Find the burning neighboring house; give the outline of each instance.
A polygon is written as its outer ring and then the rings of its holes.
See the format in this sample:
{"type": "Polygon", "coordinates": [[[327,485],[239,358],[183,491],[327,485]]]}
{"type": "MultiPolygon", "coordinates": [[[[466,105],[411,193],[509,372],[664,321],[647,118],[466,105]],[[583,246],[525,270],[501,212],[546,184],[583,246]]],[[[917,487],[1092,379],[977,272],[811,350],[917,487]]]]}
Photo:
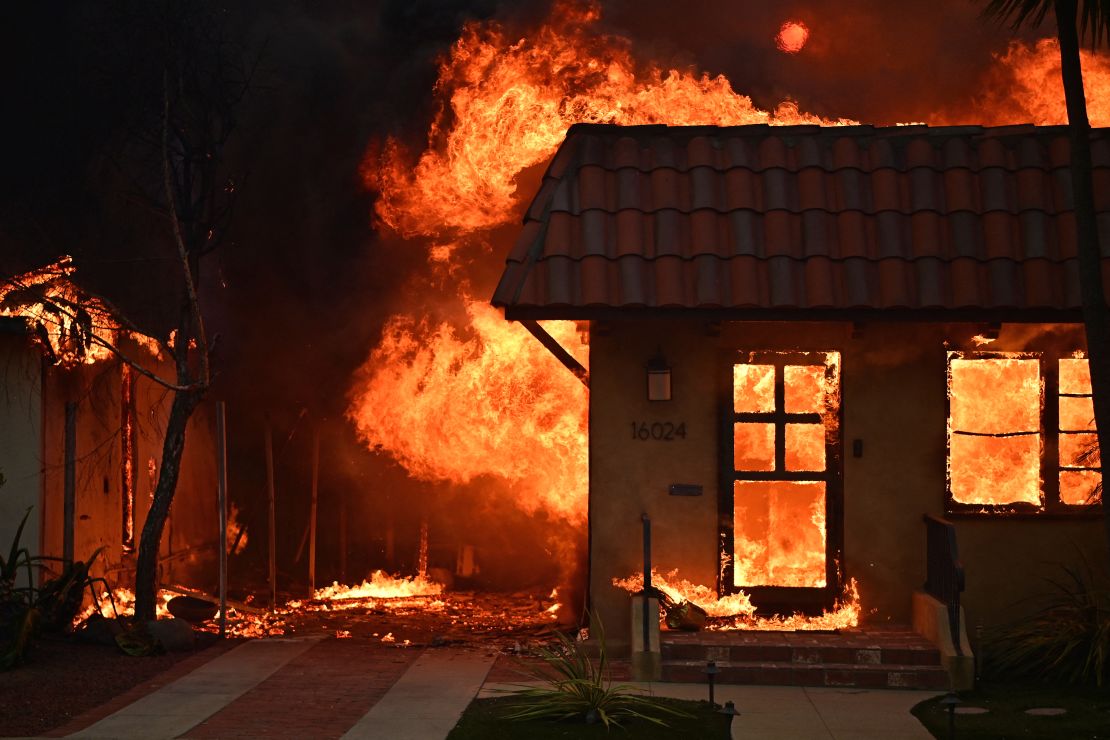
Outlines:
{"type": "MultiPolygon", "coordinates": [[[[143,334],[123,329],[102,302],[85,294],[69,280],[74,268],[66,257],[39,270],[9,279],[0,291],[0,368],[3,374],[0,408],[0,467],[7,481],[0,490],[0,540],[7,548],[26,509],[31,511],[22,542],[35,554],[86,560],[99,547],[105,548],[94,571],[114,585],[131,584],[138,541],[155,485],[171,393],[117,358],[106,342],[155,372],[170,364],[158,354],[158,343],[143,334]]],[[[178,491],[161,548],[162,581],[166,583],[188,582],[214,573],[217,533],[216,478],[214,444],[210,420],[202,409],[190,421],[178,491]]]]}
{"type": "MultiPolygon", "coordinates": [[[[911,622],[915,593],[927,579],[924,514],[952,518],[968,575],[964,603],[970,623],[998,624],[1016,599],[1031,594],[1047,561],[1105,548],[1094,491],[1099,475],[1088,451],[1094,435],[1080,308],[1066,129],[1055,127],[693,127],[582,125],[572,127],[542,180],[492,301],[511,320],[569,319],[589,323],[589,602],[613,639],[629,639],[629,575],[642,571],[641,514],[654,523],[653,561],[661,572],[678,569],[669,587],[719,615],[826,614],[820,627],[911,622]]],[[[1093,133],[1097,206],[1102,222],[1110,217],[1110,135],[1093,133]]],[[[807,619],[795,616],[778,627],[804,627],[807,619]]]]}

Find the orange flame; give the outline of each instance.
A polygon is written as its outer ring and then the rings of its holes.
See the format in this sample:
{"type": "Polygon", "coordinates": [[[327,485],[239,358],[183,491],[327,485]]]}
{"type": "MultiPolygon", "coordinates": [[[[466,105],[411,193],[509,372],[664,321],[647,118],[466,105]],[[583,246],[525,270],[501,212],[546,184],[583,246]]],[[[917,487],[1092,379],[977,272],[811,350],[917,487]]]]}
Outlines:
{"type": "Polygon", "coordinates": [[[524,38],[511,37],[499,23],[469,23],[441,66],[436,88],[442,106],[428,134],[428,146],[413,167],[395,139],[388,142],[379,161],[370,160],[364,170],[368,184],[381,193],[376,212],[383,222],[406,237],[487,229],[514,221],[519,205],[515,183],[521,172],[550,158],[572,124],[582,122],[631,124],[708,125],[843,123],[800,112],[794,103],[785,100],[774,112],[756,108],[749,97],[735,92],[727,78],[650,65],[643,67],[633,59],[630,39],[601,33],[595,27],[601,13],[597,3],[557,2],[547,23],[524,38]]]}
{"type": "MultiPolygon", "coordinates": [[[[690,602],[703,609],[714,621],[706,627],[711,630],[741,629],[770,631],[847,629],[858,625],[861,612],[858,585],[854,578],[850,580],[842,597],[834,604],[833,609],[814,616],[800,615],[757,617],[755,607],[743,591],[719,597],[714,589],[679,578],[677,570],[672,570],[664,576],[652,569],[652,585],[677,603],[690,602]]],[[[613,579],[612,584],[633,594],[643,589],[643,574],[634,574],[625,579],[613,579]]]]}
{"type": "Polygon", "coordinates": [[[94,363],[111,358],[113,354],[104,341],[118,347],[120,338],[126,336],[156,357],[162,351],[155,340],[142,334],[123,329],[103,302],[82,292],[70,279],[75,270],[70,256],[62,256],[55,262],[38,269],[9,279],[0,285],[0,316],[28,319],[59,364],[69,366],[94,363]]]}
{"type": "MultiPolygon", "coordinates": [[[[522,39],[511,35],[496,22],[468,24],[442,64],[436,88],[441,108],[428,133],[428,146],[414,164],[396,140],[388,141],[380,154],[368,158],[364,168],[367,184],[381,193],[375,210],[380,221],[405,238],[428,237],[429,261],[461,282],[461,247],[482,240],[467,236],[515,221],[521,204],[516,185],[522,172],[550,158],[574,122],[698,124],[841,124],[801,112],[788,100],[772,112],[756,108],[748,97],[735,92],[726,78],[636,63],[628,39],[601,33],[595,26],[601,15],[597,3],[558,3],[546,24],[522,39]]],[[[513,496],[526,512],[544,510],[572,522],[584,522],[587,479],[586,390],[528,334],[464,292],[461,310],[470,325],[466,332],[407,316],[394,316],[357,379],[349,412],[366,444],[388,451],[417,478],[463,482],[489,474],[508,482],[524,495],[513,496]]],[[[572,353],[581,350],[570,322],[550,322],[544,327],[572,353]]]]}
{"type": "Polygon", "coordinates": [[[437,595],[443,592],[443,585],[427,579],[422,576],[410,577],[393,577],[379,570],[372,573],[369,579],[358,585],[348,586],[333,582],[332,586],[317,589],[314,594],[315,599],[363,599],[368,598],[377,599],[437,595]]]}
{"type": "MultiPolygon", "coordinates": [[[[446,323],[435,326],[403,316],[393,316],[360,376],[348,411],[360,435],[370,446],[386,448],[414,477],[465,483],[483,475],[495,476],[515,489],[514,500],[528,513],[542,509],[573,522],[584,521],[587,479],[586,388],[519,325],[506,323],[496,310],[481,302],[469,301],[464,305],[472,336],[466,337],[446,323]]],[[[569,349],[581,348],[572,322],[549,322],[545,328],[569,349]]]]}
{"type": "MultiPolygon", "coordinates": [[[[982,89],[984,94],[975,102],[970,111],[960,115],[945,115],[940,117],[954,123],[962,122],[989,125],[1001,125],[1030,122],[1039,125],[1066,124],[1067,120],[1058,41],[1054,38],[1045,38],[1031,44],[1018,41],[1011,42],[1006,53],[996,57],[996,65],[982,89]]],[[[1104,53],[1095,53],[1082,48],[1080,53],[1089,119],[1093,126],[1110,126],[1110,58],[1104,53]]]]}
{"type": "Polygon", "coordinates": [[[1025,357],[964,358],[952,352],[950,363],[949,469],[952,498],[958,503],[981,504],[1031,503],[1039,507],[1043,504],[1040,470],[1042,439],[1040,421],[1043,387],[1038,359],[1025,357]]]}

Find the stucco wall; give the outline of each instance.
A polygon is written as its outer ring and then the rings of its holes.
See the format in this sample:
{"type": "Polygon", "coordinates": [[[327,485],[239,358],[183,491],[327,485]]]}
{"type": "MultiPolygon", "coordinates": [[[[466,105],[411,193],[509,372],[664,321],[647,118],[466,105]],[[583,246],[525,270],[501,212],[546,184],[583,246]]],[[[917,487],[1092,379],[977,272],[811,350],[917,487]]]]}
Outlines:
{"type": "Polygon", "coordinates": [[[7,481],[0,489],[0,546],[5,557],[24,513],[31,506],[31,511],[21,542],[34,555],[41,554],[38,534],[40,530],[42,485],[40,452],[42,439],[41,372],[39,355],[23,334],[0,332],[0,470],[7,481]]]}
{"type": "MultiPolygon", "coordinates": [[[[780,323],[725,323],[715,333],[700,322],[643,323],[630,321],[595,325],[591,334],[590,458],[591,604],[614,642],[628,638],[628,596],[610,584],[613,577],[625,577],[641,569],[640,514],[651,515],[654,527],[653,560],[660,571],[678,568],[681,577],[710,586],[716,585],[719,476],[719,354],[722,349],[763,350],[833,350],[841,352],[844,456],[844,572],[858,580],[866,621],[909,623],[911,592],[924,581],[924,513],[944,514],[946,450],[946,340],[966,343],[979,328],[966,325],[868,324],[854,330],[850,324],[780,323]],[[646,400],[644,365],[660,348],[673,368],[673,401],[652,404],[646,400]],[[670,442],[632,440],[633,421],[686,423],[687,438],[670,442]],[[669,496],[669,483],[700,483],[705,491],[701,497],[669,496]],[[852,456],[852,442],[862,440],[862,457],[852,456]]],[[[1102,563],[1106,547],[1099,520],[1017,520],[993,517],[955,519],[968,580],[965,601],[969,625],[995,624],[1015,615],[1014,601],[1044,589],[1038,577],[1052,572],[1052,562],[1075,561],[1077,548],[1102,563]]],[[[1005,325],[995,349],[1022,349],[1037,328],[1005,325]]],[[[1081,341],[1073,330],[1067,342],[1081,341]]]]}
{"type": "MultiPolygon", "coordinates": [[[[74,557],[84,560],[98,547],[105,547],[94,573],[106,576],[113,585],[130,586],[133,579],[134,553],[124,553],[122,513],[121,379],[119,363],[105,362],[47,374],[45,443],[46,479],[44,543],[49,554],[61,557],[63,545],[64,447],[65,402],[77,402],[77,423],[74,557]]],[[[214,439],[211,421],[203,405],[190,420],[177,491],[160,547],[164,582],[208,587],[215,578],[215,544],[218,536],[214,439]]],[[[136,373],[134,383],[136,435],[135,446],[135,516],[134,541],[136,549],[154,488],[161,458],[164,429],[173,395],[163,387],[136,373]]],[[[172,373],[168,365],[159,370],[172,373]]]]}

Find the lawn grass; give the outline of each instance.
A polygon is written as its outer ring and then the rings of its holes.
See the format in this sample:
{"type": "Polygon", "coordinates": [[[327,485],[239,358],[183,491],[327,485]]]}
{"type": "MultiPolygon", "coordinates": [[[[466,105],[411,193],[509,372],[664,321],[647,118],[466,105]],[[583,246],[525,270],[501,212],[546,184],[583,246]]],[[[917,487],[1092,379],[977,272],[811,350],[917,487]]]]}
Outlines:
{"type": "MultiPolygon", "coordinates": [[[[1084,740],[1110,739],[1110,688],[1063,687],[1029,683],[982,683],[976,690],[960,693],[961,706],[975,706],[989,709],[989,713],[974,715],[956,714],[956,737],[962,740],[1010,739],[1021,738],[1084,740]],[[1039,707],[1054,707],[1067,709],[1067,714],[1055,716],[1034,716],[1025,714],[1025,710],[1039,707]]],[[[937,697],[916,705],[912,712],[936,738],[948,738],[948,712],[937,697]]]]}
{"type": "Polygon", "coordinates": [[[660,703],[693,714],[692,718],[667,718],[667,727],[661,727],[650,722],[629,720],[607,731],[602,724],[587,725],[583,722],[511,721],[503,717],[518,701],[514,696],[473,700],[447,740],[590,740],[594,738],[634,738],[638,740],[676,740],[680,738],[696,738],[700,740],[729,740],[728,717],[720,714],[705,701],[690,701],[661,698],[660,703]]]}

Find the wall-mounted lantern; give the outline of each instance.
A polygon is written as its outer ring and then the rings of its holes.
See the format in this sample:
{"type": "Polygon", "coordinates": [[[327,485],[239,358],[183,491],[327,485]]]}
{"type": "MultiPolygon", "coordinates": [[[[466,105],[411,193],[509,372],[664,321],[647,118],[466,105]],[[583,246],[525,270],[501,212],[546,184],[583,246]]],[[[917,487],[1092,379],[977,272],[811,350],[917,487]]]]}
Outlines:
{"type": "Polygon", "coordinates": [[[671,379],[671,369],[662,355],[661,350],[647,364],[647,396],[649,401],[670,401],[672,396],[671,379]]]}

